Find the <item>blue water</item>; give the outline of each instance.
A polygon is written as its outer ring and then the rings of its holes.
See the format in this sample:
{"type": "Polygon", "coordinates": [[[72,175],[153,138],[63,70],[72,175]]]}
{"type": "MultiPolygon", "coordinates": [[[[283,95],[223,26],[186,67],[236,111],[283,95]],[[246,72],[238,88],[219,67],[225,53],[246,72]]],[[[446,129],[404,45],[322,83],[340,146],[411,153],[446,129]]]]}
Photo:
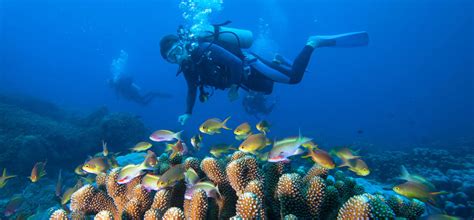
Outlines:
{"type": "MultiPolygon", "coordinates": [[[[470,0],[389,0],[385,1],[351,0],[324,1],[224,0],[223,10],[211,16],[211,22],[218,23],[228,20],[234,21],[231,26],[259,31],[259,18],[268,24],[271,38],[276,44],[273,49],[293,59],[305,43],[308,36],[318,34],[333,34],[352,31],[367,30],[371,36],[369,47],[347,49],[325,48],[315,52],[303,81],[297,85],[276,85],[273,93],[279,103],[268,119],[273,125],[274,136],[281,137],[297,134],[299,127],[304,134],[311,136],[328,145],[358,143],[376,148],[405,147],[439,142],[447,144],[474,135],[474,49],[473,20],[474,2],[470,0]]],[[[245,114],[239,101],[228,103],[226,92],[218,91],[206,104],[196,103],[193,117],[185,127],[178,125],[177,117],[184,112],[186,86],[183,76],[175,77],[177,66],[164,62],[159,53],[158,41],[166,34],[173,33],[183,21],[177,0],[170,1],[142,0],[54,0],[1,0],[0,5],[0,88],[2,92],[24,93],[45,99],[72,110],[86,113],[104,105],[115,111],[125,111],[141,116],[150,129],[183,129],[192,134],[206,118],[232,116],[231,127],[243,121],[257,122],[253,117],[245,114]],[[157,100],[149,106],[143,107],[117,97],[105,82],[110,76],[110,64],[123,48],[129,55],[129,68],[137,83],[146,91],[161,91],[173,94],[173,99],[157,100]]]]}

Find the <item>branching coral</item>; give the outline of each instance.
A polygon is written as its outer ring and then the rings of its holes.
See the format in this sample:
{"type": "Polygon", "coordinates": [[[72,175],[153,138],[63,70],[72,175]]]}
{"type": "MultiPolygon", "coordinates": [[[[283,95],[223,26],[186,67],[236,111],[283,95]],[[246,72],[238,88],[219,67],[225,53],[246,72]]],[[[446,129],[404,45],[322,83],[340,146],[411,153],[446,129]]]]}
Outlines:
{"type": "Polygon", "coordinates": [[[82,212],[87,215],[91,214],[95,214],[103,210],[106,210],[115,213],[117,212],[113,200],[105,194],[105,192],[99,190],[90,185],[85,185],[74,193],[72,194],[71,199],[71,211],[76,212],[82,212]]]}
{"type": "MultiPolygon", "coordinates": [[[[393,219],[400,216],[412,219],[419,217],[424,210],[424,204],[416,200],[408,201],[395,197],[386,200],[383,196],[364,193],[363,187],[357,184],[353,178],[346,177],[343,172],[336,172],[333,178],[328,178],[328,170],[317,165],[307,169],[301,165],[298,172],[302,174],[293,173],[289,163],[259,163],[254,156],[236,152],[229,159],[227,165],[225,159],[206,158],[201,161],[192,157],[183,160],[184,167],[193,169],[199,173],[200,181],[209,181],[217,186],[219,193],[211,194],[208,188],[192,188],[190,183],[187,187],[184,180],[177,181],[165,188],[157,191],[148,191],[141,185],[142,179],[141,175],[124,184],[118,184],[117,179],[121,168],[112,169],[106,175],[97,175],[96,180],[97,187],[86,185],[74,193],[71,199],[71,218],[76,219],[90,218],[94,214],[96,219],[106,220],[111,219],[144,219],[148,220],[163,219],[190,219],[195,220],[204,219],[270,219],[393,219]],[[185,196],[186,189],[192,194],[191,198],[185,196]]],[[[65,213],[58,211],[51,215],[52,220],[64,220],[65,213]]],[[[169,159],[162,155],[159,162],[158,167],[169,167],[169,159]]]]}
{"type": "Polygon", "coordinates": [[[289,214],[293,214],[299,217],[306,218],[310,217],[307,202],[306,204],[305,198],[303,192],[303,182],[301,176],[295,173],[285,174],[280,177],[277,187],[277,193],[279,202],[280,200],[281,214],[281,218],[289,214]]]}
{"type": "Polygon", "coordinates": [[[423,214],[425,210],[425,206],[423,202],[420,201],[415,199],[411,200],[408,200],[401,197],[402,196],[394,195],[396,196],[391,196],[387,201],[388,206],[393,210],[396,215],[396,216],[403,217],[409,219],[417,219],[423,214]]]}
{"type": "Polygon", "coordinates": [[[188,208],[192,209],[186,212],[189,214],[189,219],[194,220],[202,220],[207,219],[208,203],[208,201],[206,193],[204,190],[198,189],[193,194],[192,198],[190,202],[190,206],[188,206],[188,208]]]}
{"type": "Polygon", "coordinates": [[[307,194],[306,199],[310,212],[312,218],[318,218],[321,210],[321,207],[325,197],[325,187],[326,187],[323,179],[317,176],[315,176],[309,181],[306,194],[307,194]]]}
{"type": "Polygon", "coordinates": [[[131,198],[127,203],[125,207],[124,214],[127,218],[128,219],[141,219],[141,218],[144,214],[151,206],[153,201],[152,198],[151,192],[148,191],[141,186],[141,184],[137,184],[129,194],[127,198],[131,198]]]}
{"type": "Polygon", "coordinates": [[[245,157],[247,154],[241,151],[237,151],[233,153],[230,158],[230,162],[245,157]]]}
{"type": "Polygon", "coordinates": [[[342,207],[339,211],[337,218],[341,220],[352,219],[394,219],[395,217],[394,213],[392,210],[380,197],[369,194],[362,194],[364,195],[359,195],[351,197],[342,207]]]}
{"type": "Polygon", "coordinates": [[[111,212],[107,211],[103,211],[99,212],[99,213],[95,215],[94,220],[113,220],[113,214],[111,212]]]}
{"type": "Polygon", "coordinates": [[[149,208],[149,210],[145,212],[145,214],[143,218],[145,220],[156,220],[161,219],[162,215],[163,217],[164,211],[163,214],[160,214],[160,211],[156,209],[151,208],[150,210],[149,208]]]}
{"type": "Polygon", "coordinates": [[[229,183],[229,182],[222,166],[216,159],[208,157],[202,160],[201,164],[201,168],[208,178],[216,184],[221,194],[222,198],[216,201],[219,208],[219,219],[224,218],[228,218],[232,217],[235,213],[235,205],[237,198],[235,192],[229,183]]]}
{"type": "Polygon", "coordinates": [[[262,202],[255,194],[246,192],[248,193],[246,193],[242,194],[239,198],[236,205],[237,218],[240,218],[245,220],[260,219],[265,219],[263,203],[262,202]]]}
{"type": "Polygon", "coordinates": [[[307,173],[304,178],[304,181],[305,183],[309,182],[314,176],[322,177],[320,178],[326,179],[328,175],[329,170],[320,166],[316,164],[307,172],[307,173]]]}
{"type": "Polygon", "coordinates": [[[163,216],[163,215],[170,206],[171,208],[171,202],[172,196],[171,198],[171,193],[170,189],[164,189],[157,191],[154,197],[153,202],[151,206],[151,209],[153,209],[158,213],[160,217],[163,216]]]}
{"type": "Polygon", "coordinates": [[[325,195],[320,214],[321,219],[334,219],[337,214],[337,211],[341,203],[339,192],[334,186],[330,185],[325,188],[325,195]]]}
{"type": "Polygon", "coordinates": [[[360,196],[355,196],[349,199],[342,207],[339,211],[337,218],[339,220],[347,220],[368,219],[372,219],[373,217],[371,214],[371,208],[369,202],[369,198],[368,198],[364,195],[358,195],[360,196]]]}
{"type": "Polygon", "coordinates": [[[67,215],[66,211],[65,211],[61,209],[54,211],[50,217],[49,220],[68,220],[67,215]]]}
{"type": "Polygon", "coordinates": [[[254,157],[248,156],[244,157],[233,161],[228,164],[226,169],[227,177],[230,183],[233,188],[237,193],[238,196],[243,193],[245,188],[250,181],[255,180],[262,180],[262,175],[257,161],[254,157]]]}
{"type": "Polygon", "coordinates": [[[263,165],[263,170],[265,179],[265,183],[264,187],[266,203],[268,207],[267,215],[269,219],[277,219],[281,218],[280,215],[280,204],[278,200],[277,201],[276,189],[279,179],[283,174],[290,172],[291,168],[289,163],[279,162],[277,163],[267,163],[263,165]]]}
{"type": "Polygon", "coordinates": [[[180,208],[174,207],[170,207],[165,213],[163,217],[163,220],[186,220],[184,213],[180,208]]]}

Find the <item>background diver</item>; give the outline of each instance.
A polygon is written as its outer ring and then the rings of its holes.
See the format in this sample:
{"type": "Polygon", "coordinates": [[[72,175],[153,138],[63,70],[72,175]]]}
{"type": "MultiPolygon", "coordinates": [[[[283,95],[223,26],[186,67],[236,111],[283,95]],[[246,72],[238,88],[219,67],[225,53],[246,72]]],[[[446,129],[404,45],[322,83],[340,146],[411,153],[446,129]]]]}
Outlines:
{"type": "Polygon", "coordinates": [[[298,84],[302,79],[314,49],[322,47],[351,47],[364,46],[368,44],[368,34],[364,32],[357,32],[328,36],[311,36],[295,60],[291,62],[281,56],[276,56],[272,61],[266,60],[253,53],[241,51],[251,46],[253,38],[251,31],[224,27],[220,25],[214,25],[198,34],[199,37],[191,37],[184,28],[178,29],[178,35],[165,35],[160,42],[160,52],[163,58],[169,62],[179,65],[178,74],[183,73],[186,80],[188,89],[187,93],[185,114],[179,116],[178,122],[183,124],[190,118],[195,102],[198,89],[200,93],[199,97],[201,101],[205,101],[210,94],[205,89],[210,87],[223,90],[229,88],[229,97],[235,100],[238,88],[250,91],[260,92],[271,95],[274,82],[289,84],[298,84]]]}
{"type": "Polygon", "coordinates": [[[170,98],[172,95],[162,93],[154,92],[149,92],[143,95],[139,86],[133,82],[133,78],[129,75],[125,74],[125,71],[128,60],[128,55],[125,51],[121,50],[119,58],[113,60],[111,66],[112,77],[108,81],[109,86],[115,91],[117,95],[127,100],[132,101],[141,105],[148,105],[153,99],[158,98],[170,98]]]}
{"type": "Polygon", "coordinates": [[[269,115],[273,110],[276,104],[276,100],[270,101],[268,96],[261,92],[249,91],[246,96],[242,99],[242,104],[247,114],[255,116],[259,121],[261,116],[269,115]]]}

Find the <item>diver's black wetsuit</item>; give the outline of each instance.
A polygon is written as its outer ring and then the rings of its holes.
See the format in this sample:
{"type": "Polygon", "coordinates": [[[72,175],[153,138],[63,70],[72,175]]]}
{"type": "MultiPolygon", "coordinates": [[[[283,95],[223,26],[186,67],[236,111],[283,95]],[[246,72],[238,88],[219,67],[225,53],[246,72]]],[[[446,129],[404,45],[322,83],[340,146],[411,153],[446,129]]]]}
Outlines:
{"type": "Polygon", "coordinates": [[[125,76],[121,76],[116,82],[114,82],[112,86],[119,95],[128,100],[130,100],[142,105],[147,105],[155,98],[160,97],[164,98],[165,97],[169,97],[169,95],[154,92],[150,92],[144,95],[141,95],[139,89],[134,85],[132,77],[125,76]]]}
{"type": "Polygon", "coordinates": [[[277,64],[260,58],[253,62],[248,63],[250,70],[250,75],[244,70],[247,65],[244,61],[246,57],[240,50],[228,50],[215,43],[202,42],[192,53],[190,59],[185,61],[181,64],[180,69],[184,74],[188,87],[186,103],[186,113],[191,114],[195,103],[198,87],[203,86],[211,86],[220,89],[225,89],[235,84],[239,85],[250,90],[271,94],[274,82],[278,82],[290,84],[296,84],[301,81],[314,49],[310,46],[305,46],[293,63],[292,67],[277,64]],[[272,78],[275,74],[280,76],[272,78]]]}

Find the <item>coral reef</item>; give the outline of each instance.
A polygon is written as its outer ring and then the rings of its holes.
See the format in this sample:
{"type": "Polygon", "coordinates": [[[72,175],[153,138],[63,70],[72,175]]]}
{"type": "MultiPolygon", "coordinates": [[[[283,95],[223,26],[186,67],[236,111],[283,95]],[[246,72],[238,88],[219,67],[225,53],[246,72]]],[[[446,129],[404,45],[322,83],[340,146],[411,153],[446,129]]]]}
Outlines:
{"type": "Polygon", "coordinates": [[[474,153],[470,146],[460,147],[440,149],[432,148],[415,148],[404,151],[386,151],[382,153],[370,153],[366,158],[368,163],[373,164],[372,168],[374,171],[372,177],[381,182],[396,182],[400,180],[396,179],[401,175],[400,166],[404,165],[410,172],[424,177],[432,183],[439,189],[449,193],[445,195],[441,195],[437,205],[436,206],[445,210],[447,214],[471,219],[474,215],[474,153]]]}
{"type": "MultiPolygon", "coordinates": [[[[199,164],[199,159],[193,157],[183,158],[183,165],[201,172],[202,178],[212,182],[219,188],[219,197],[210,197],[204,189],[196,189],[189,200],[184,197],[185,184],[181,179],[169,187],[155,192],[146,190],[141,184],[142,175],[125,184],[119,184],[117,180],[121,167],[112,169],[106,174],[96,175],[96,185],[85,185],[72,195],[70,207],[72,212],[67,218],[74,219],[86,216],[94,216],[98,219],[230,219],[325,219],[348,215],[351,209],[360,209],[355,204],[361,204],[363,210],[367,209],[367,215],[388,218],[394,217],[391,206],[387,205],[383,197],[368,194],[358,195],[364,193],[363,188],[356,184],[355,180],[338,171],[331,177],[326,169],[316,166],[306,170],[302,167],[304,176],[294,172],[289,163],[260,163],[255,157],[242,153],[233,153],[234,158],[226,161],[208,157],[203,159],[199,164]]],[[[172,162],[166,153],[159,158],[159,167],[171,167],[172,162]]],[[[415,210],[410,203],[403,203],[408,207],[403,210],[415,210]]],[[[411,211],[419,216],[419,212],[411,211]]]]}
{"type": "Polygon", "coordinates": [[[102,108],[84,117],[77,116],[61,109],[54,104],[31,97],[17,95],[13,96],[0,95],[0,140],[2,148],[0,155],[0,167],[5,168],[18,175],[28,175],[35,162],[47,160],[49,164],[53,164],[65,168],[72,168],[83,161],[82,155],[87,155],[93,152],[99,152],[101,140],[107,141],[114,151],[121,151],[146,137],[148,132],[141,121],[132,115],[119,113],[109,113],[106,108],[102,108]],[[22,164],[17,161],[24,161],[22,164]]]}

